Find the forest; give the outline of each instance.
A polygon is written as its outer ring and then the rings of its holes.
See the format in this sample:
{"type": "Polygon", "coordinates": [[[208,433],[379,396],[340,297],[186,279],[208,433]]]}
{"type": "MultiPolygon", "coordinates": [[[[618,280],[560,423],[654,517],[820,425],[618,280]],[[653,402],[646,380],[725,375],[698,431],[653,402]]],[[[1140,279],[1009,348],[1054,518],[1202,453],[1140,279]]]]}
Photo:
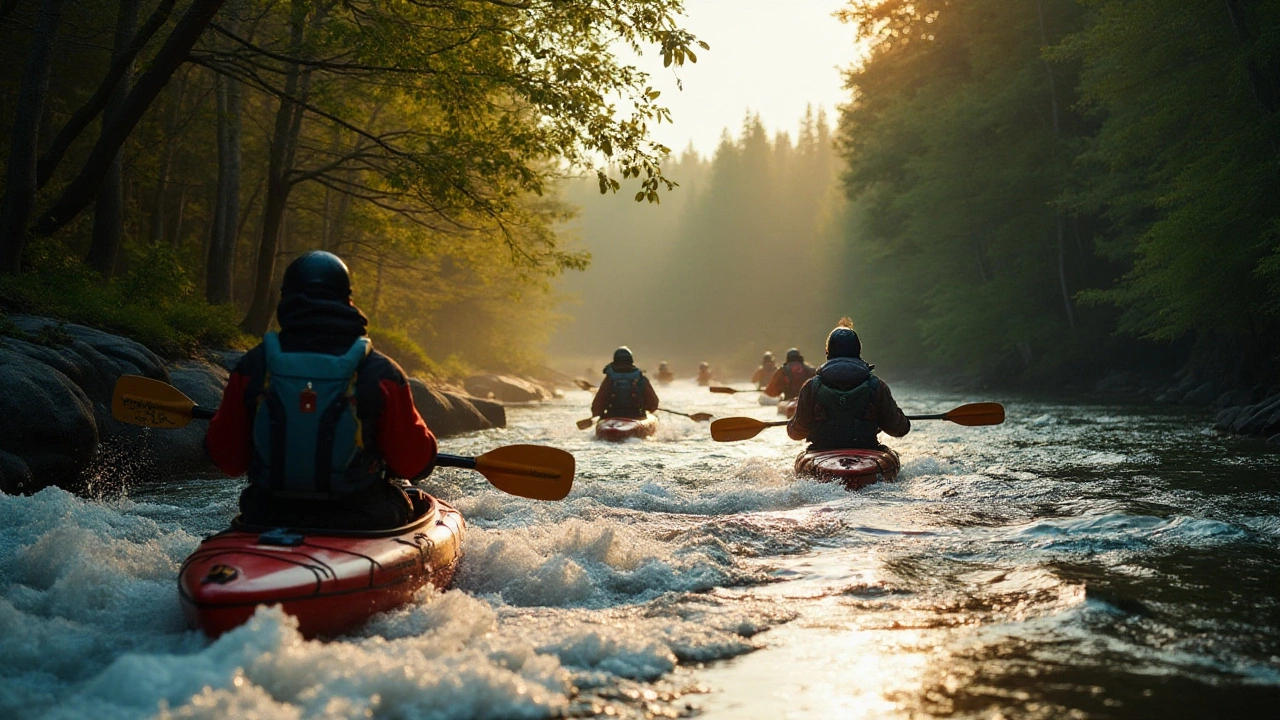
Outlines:
{"type": "Polygon", "coordinates": [[[844,275],[860,328],[885,339],[887,354],[901,362],[963,369],[986,376],[1037,381],[1095,377],[1109,369],[1174,369],[1187,362],[1223,382],[1240,385],[1275,382],[1280,321],[1280,3],[1268,0],[1031,0],[1023,3],[995,0],[852,3],[843,14],[870,48],[866,61],[846,75],[851,98],[840,118],[839,135],[848,205],[844,275]]]}
{"type": "Polygon", "coordinates": [[[670,188],[660,166],[668,150],[650,138],[649,126],[671,119],[642,72],[615,57],[614,48],[658,54],[671,68],[694,62],[706,45],[679,26],[680,0],[516,2],[473,0],[404,3],[246,0],[7,0],[0,9],[0,55],[11,70],[0,79],[0,149],[6,161],[0,219],[0,302],[6,310],[45,314],[128,334],[167,354],[181,355],[201,346],[243,343],[270,327],[281,270],[291,258],[308,249],[334,250],[352,265],[357,303],[370,318],[375,339],[411,369],[448,374],[469,366],[527,364],[550,326],[552,278],[587,266],[588,253],[562,243],[555,227],[573,211],[556,196],[561,177],[592,174],[600,191],[617,191],[625,179],[639,185],[638,200],[652,200],[670,188]]]}
{"type": "Polygon", "coordinates": [[[694,62],[707,46],[682,27],[679,0],[403,3],[237,0],[7,1],[0,8],[3,59],[13,71],[0,78],[0,135],[6,166],[0,220],[0,305],[8,312],[36,312],[123,332],[169,354],[248,341],[269,326],[280,271],[301,250],[327,248],[349,259],[376,340],[414,371],[457,376],[474,367],[526,367],[544,361],[547,344],[576,363],[628,342],[650,367],[660,359],[746,371],[764,349],[799,347],[813,360],[832,320],[851,315],[875,360],[904,371],[1036,384],[1091,381],[1118,370],[1172,372],[1188,366],[1233,386],[1275,382],[1280,341],[1280,4],[1272,0],[1025,0],[855,0],[840,12],[861,42],[849,48],[848,101],[832,118],[814,109],[792,130],[767,129],[752,113],[709,154],[671,152],[650,137],[651,126],[673,120],[645,74],[610,52],[617,47],[660,55],[672,68],[694,62]]]}
{"type": "MultiPolygon", "coordinates": [[[[1185,368],[1226,388],[1275,383],[1280,341],[1280,3],[1255,0],[1165,2],[1121,0],[885,0],[849,3],[840,15],[857,30],[867,54],[846,72],[848,97],[831,132],[822,118],[806,118],[794,142],[785,132],[772,136],[751,117],[705,161],[687,152],[672,166],[686,196],[652,229],[616,201],[570,195],[584,207],[584,236],[612,235],[610,249],[591,247],[602,267],[617,267],[606,288],[579,277],[569,284],[591,299],[576,321],[587,337],[632,338],[686,364],[709,358],[741,374],[769,347],[775,353],[793,344],[817,359],[820,341],[836,318],[849,314],[863,337],[867,355],[889,373],[1036,386],[1087,385],[1120,370],[1169,377],[1185,368]],[[608,287],[626,295],[647,291],[642,308],[599,310],[608,287]]],[[[567,339],[564,348],[585,353],[586,343],[567,339]]]]}

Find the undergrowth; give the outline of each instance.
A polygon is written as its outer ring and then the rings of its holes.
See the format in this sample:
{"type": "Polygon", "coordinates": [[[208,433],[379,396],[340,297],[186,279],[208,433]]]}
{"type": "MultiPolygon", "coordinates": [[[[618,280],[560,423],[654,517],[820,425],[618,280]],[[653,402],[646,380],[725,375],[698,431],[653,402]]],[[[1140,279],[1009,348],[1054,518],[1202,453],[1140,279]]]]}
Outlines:
{"type": "MultiPolygon", "coordinates": [[[[255,341],[238,330],[238,311],[231,305],[210,305],[200,296],[193,278],[170,248],[159,246],[146,247],[130,264],[131,271],[104,283],[99,275],[53,243],[31,243],[25,256],[29,268],[21,274],[0,277],[0,305],[4,310],[54,318],[129,337],[169,359],[192,357],[205,347],[246,348],[255,341]]],[[[53,343],[57,338],[35,339],[23,337],[12,322],[0,322],[0,334],[45,344],[53,343]]]]}

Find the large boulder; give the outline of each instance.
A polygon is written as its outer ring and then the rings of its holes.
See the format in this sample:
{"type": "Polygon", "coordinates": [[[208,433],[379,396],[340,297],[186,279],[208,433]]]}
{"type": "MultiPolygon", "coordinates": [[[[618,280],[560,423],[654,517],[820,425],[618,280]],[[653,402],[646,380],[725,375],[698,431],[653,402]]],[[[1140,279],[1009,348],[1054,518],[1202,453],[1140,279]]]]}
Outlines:
{"type": "Polygon", "coordinates": [[[471,398],[431,386],[417,378],[410,378],[410,383],[415,405],[430,429],[438,436],[447,436],[496,427],[505,427],[505,412],[500,404],[475,398],[471,398]]]}
{"type": "Polygon", "coordinates": [[[78,487],[83,473],[93,459],[99,438],[99,421],[95,416],[93,400],[63,372],[33,358],[25,348],[16,349],[8,337],[0,341],[0,377],[4,377],[4,391],[0,393],[0,489],[9,494],[34,492],[48,485],[57,485],[70,488],[78,487]]]}
{"type": "Polygon", "coordinates": [[[553,398],[553,392],[534,382],[525,379],[504,375],[488,374],[469,378],[464,381],[465,390],[471,395],[480,398],[490,398],[505,403],[516,403],[537,402],[553,398]]]}

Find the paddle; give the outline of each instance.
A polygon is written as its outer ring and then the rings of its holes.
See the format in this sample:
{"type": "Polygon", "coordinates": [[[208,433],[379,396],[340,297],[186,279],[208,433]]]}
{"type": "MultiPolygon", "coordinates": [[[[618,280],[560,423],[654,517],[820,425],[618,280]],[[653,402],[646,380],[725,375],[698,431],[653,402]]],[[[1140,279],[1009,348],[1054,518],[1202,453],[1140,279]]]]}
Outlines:
{"type": "MultiPolygon", "coordinates": [[[[437,455],[437,466],[477,470],[496,488],[513,495],[538,500],[560,500],[570,492],[575,469],[575,459],[570,453],[551,447],[532,445],[512,445],[495,449],[474,458],[444,454],[437,455]]],[[[147,427],[172,429],[185,426],[193,419],[211,419],[215,413],[212,409],[198,406],[180,391],[167,383],[139,376],[125,375],[117,380],[112,399],[112,415],[117,420],[147,427]]]]}
{"type": "Polygon", "coordinates": [[[690,414],[667,409],[665,408],[658,408],[658,410],[664,412],[689,418],[697,422],[705,422],[711,420],[714,416],[709,413],[698,413],[690,414]]]}
{"type": "Polygon", "coordinates": [[[589,428],[593,425],[595,421],[598,416],[591,416],[593,417],[581,420],[576,422],[576,425],[579,430],[585,430],[589,428]]]}
{"type": "Polygon", "coordinates": [[[763,392],[763,389],[754,389],[742,390],[724,386],[713,386],[708,389],[713,393],[724,394],[763,392]]]}
{"type": "MultiPolygon", "coordinates": [[[[993,401],[963,405],[941,414],[906,416],[910,420],[930,420],[937,419],[946,420],[967,426],[979,426],[1002,424],[1005,416],[1003,406],[993,401]]],[[[789,421],[766,422],[746,417],[736,417],[718,420],[712,423],[710,428],[713,439],[720,442],[730,442],[749,439],[757,435],[766,428],[786,425],[789,421]]]]}
{"type": "Polygon", "coordinates": [[[575,379],[574,383],[581,389],[588,392],[597,388],[587,381],[580,379],[575,379]]]}

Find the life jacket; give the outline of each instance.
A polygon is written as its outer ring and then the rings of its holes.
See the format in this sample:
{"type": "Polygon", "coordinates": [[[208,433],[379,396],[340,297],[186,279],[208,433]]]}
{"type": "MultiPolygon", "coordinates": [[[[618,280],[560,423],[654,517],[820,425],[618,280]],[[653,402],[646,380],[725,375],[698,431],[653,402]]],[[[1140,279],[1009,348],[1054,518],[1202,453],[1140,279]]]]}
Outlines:
{"type": "Polygon", "coordinates": [[[264,336],[266,371],[253,423],[254,460],[250,468],[251,482],[279,497],[317,499],[335,498],[369,488],[384,477],[382,457],[375,451],[366,452],[361,424],[356,407],[356,388],[359,370],[372,348],[368,338],[358,338],[344,355],[303,352],[282,352],[277,334],[271,331],[264,336]]]}
{"type": "Polygon", "coordinates": [[[789,400],[798,397],[800,390],[811,375],[807,366],[801,361],[790,361],[783,366],[785,382],[782,393],[784,399],[789,400]]]}
{"type": "Polygon", "coordinates": [[[850,389],[842,390],[832,386],[823,381],[821,372],[810,381],[814,390],[816,405],[814,419],[807,438],[815,450],[855,448],[875,448],[879,446],[877,437],[880,429],[870,409],[881,381],[868,371],[866,379],[850,389]]]}
{"type": "Polygon", "coordinates": [[[645,414],[643,403],[643,384],[644,380],[642,372],[637,368],[624,372],[617,371],[612,365],[605,366],[605,374],[610,378],[612,385],[612,394],[606,413],[607,417],[620,417],[643,418],[645,414]]]}

